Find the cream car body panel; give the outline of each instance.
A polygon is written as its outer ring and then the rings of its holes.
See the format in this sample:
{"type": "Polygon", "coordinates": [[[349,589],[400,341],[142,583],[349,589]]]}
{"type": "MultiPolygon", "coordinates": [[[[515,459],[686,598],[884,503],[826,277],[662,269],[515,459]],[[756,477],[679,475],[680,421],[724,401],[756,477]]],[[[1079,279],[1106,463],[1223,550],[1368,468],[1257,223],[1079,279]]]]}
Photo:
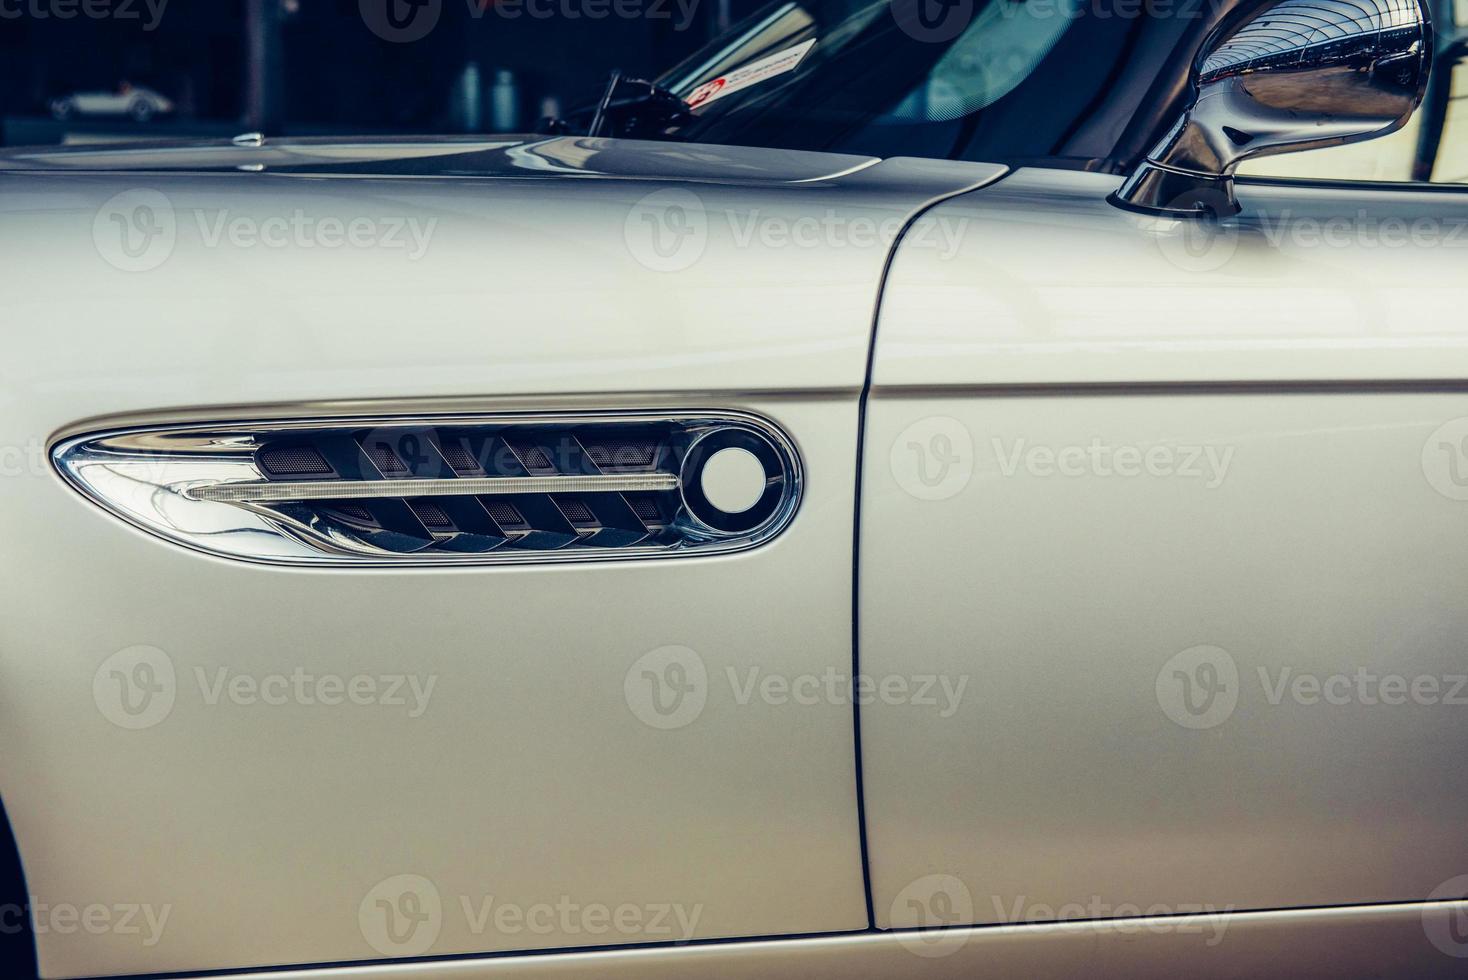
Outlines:
{"type": "Polygon", "coordinates": [[[877,701],[861,710],[865,803],[875,915],[880,926],[1013,922],[1076,915],[1323,907],[1440,898],[1468,880],[1461,805],[1468,783],[1454,761],[1468,750],[1464,591],[1468,586],[1461,438],[1468,433],[1467,242],[1362,240],[1391,228],[1450,236],[1468,223],[1468,193],[1241,185],[1242,215],[1215,228],[1133,215],[1105,204],[1115,178],[1034,170],[931,210],[919,221],[963,221],[970,231],[952,262],[900,248],[886,286],[867,412],[861,513],[859,662],[866,675],[966,679],[971,696],[952,714],[877,701]],[[1320,226],[1345,213],[1355,238],[1321,240],[1320,226]]]}
{"type": "Polygon", "coordinates": [[[0,439],[16,469],[4,483],[5,609],[0,618],[0,784],[36,903],[169,910],[159,930],[37,929],[45,977],[211,970],[629,943],[866,929],[851,706],[740,703],[729,677],[850,673],[851,617],[851,568],[858,410],[880,280],[896,230],[927,203],[995,179],[1002,167],[557,139],[541,145],[510,141],[448,164],[323,144],[358,175],[314,159],[292,174],[272,148],[185,153],[7,159],[0,175],[0,255],[11,338],[0,439]],[[807,479],[798,520],[767,547],[727,558],[454,570],[295,570],[209,558],[138,531],[82,499],[45,462],[45,449],[66,435],[155,421],[584,410],[749,411],[776,422],[797,446],[807,479]],[[690,649],[708,674],[706,705],[676,731],[642,721],[625,689],[643,655],[670,646],[690,649]],[[137,646],[159,650],[174,674],[170,703],[132,729],[116,723],[125,680],[155,685],[108,660],[137,646]],[[435,222],[415,255],[413,237],[330,248],[290,230],[302,221],[435,222]],[[296,675],[411,679],[369,705],[280,696],[279,680],[296,675]],[[891,231],[841,249],[767,243],[757,228],[802,226],[832,214],[891,231]],[[495,910],[565,905],[641,909],[631,927],[557,913],[505,928],[495,910]],[[657,193],[692,216],[698,236],[654,248],[642,213],[663,214],[657,193]],[[426,881],[411,909],[376,887],[405,874],[426,881]],[[433,929],[415,929],[412,915],[438,902],[433,929]],[[370,924],[400,910],[402,933],[370,924]]]}
{"type": "Polygon", "coordinates": [[[1461,664],[1461,489],[1450,453],[1467,410],[1461,263],[1451,241],[1336,245],[1312,235],[1343,215],[1386,236],[1426,219],[1447,237],[1466,204],[1457,193],[1244,184],[1244,213],[1215,233],[1110,207],[1118,177],[989,166],[580,138],[83,150],[0,156],[0,261],[16,356],[5,361],[5,613],[0,619],[0,787],[38,906],[140,908],[137,931],[38,928],[43,975],[63,977],[289,968],[284,977],[733,976],[1112,972],[1119,975],[1237,975],[1267,969],[1452,974],[1462,961],[1461,728],[1448,698],[1461,664]],[[286,569],[205,556],[132,527],[85,500],[52,470],[46,451],[72,437],[127,426],[358,417],[617,412],[759,415],[791,438],[806,478],[799,510],[783,535],[742,554],[619,562],[448,568],[286,569]],[[647,723],[627,692],[643,656],[686,647],[706,674],[706,702],[680,726],[647,723]],[[847,676],[855,643],[861,675],[927,684],[938,704],[751,696],[751,679],[847,676]],[[167,710],[130,723],[112,658],[141,647],[159,652],[175,675],[167,710]],[[405,680],[395,703],[269,702],[264,688],[296,675],[405,680]],[[1330,680],[1356,671],[1438,679],[1434,703],[1370,704],[1330,680]],[[402,236],[321,247],[321,221],[357,217],[402,236]],[[1309,704],[1291,686],[1300,675],[1331,683],[1309,704]],[[631,909],[626,925],[586,917],[587,908],[631,909]]]}
{"type": "Polygon", "coordinates": [[[1462,260],[1468,249],[1468,193],[1458,188],[1269,183],[1242,184],[1243,212],[1214,230],[1194,222],[1116,212],[1105,200],[1117,183],[1106,175],[1027,169],[1004,180],[1002,195],[974,195],[927,214],[909,236],[931,236],[941,227],[965,227],[961,249],[942,263],[921,248],[899,252],[884,294],[882,331],[872,382],[875,389],[925,386],[1392,381],[1468,379],[1468,328],[1464,320],[1462,260]]]}

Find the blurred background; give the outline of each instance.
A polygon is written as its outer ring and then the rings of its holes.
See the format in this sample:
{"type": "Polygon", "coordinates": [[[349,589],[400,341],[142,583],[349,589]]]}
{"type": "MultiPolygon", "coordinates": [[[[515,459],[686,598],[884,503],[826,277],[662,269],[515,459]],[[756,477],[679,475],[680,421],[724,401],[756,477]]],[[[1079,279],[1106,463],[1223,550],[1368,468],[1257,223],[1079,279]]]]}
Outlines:
{"type": "Polygon", "coordinates": [[[524,131],[541,118],[595,99],[613,67],[647,78],[674,65],[766,0],[0,0],[0,145],[28,145],[187,137],[229,137],[248,130],[288,135],[524,131]]]}

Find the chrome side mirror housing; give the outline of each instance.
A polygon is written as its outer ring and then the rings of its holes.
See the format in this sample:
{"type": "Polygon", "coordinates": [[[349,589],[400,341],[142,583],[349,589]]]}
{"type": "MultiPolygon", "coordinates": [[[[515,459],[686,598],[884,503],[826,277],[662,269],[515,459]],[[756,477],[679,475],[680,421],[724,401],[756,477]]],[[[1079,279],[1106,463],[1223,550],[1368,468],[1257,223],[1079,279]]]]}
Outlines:
{"type": "Polygon", "coordinates": [[[1431,63],[1432,35],[1426,0],[1282,0],[1251,16],[1217,29],[1204,44],[1192,70],[1191,101],[1185,113],[1111,198],[1113,204],[1131,210],[1174,217],[1222,216],[1239,212],[1232,179],[1239,164],[1249,158],[1356,142],[1386,135],[1402,127],[1422,100],[1431,63]]]}

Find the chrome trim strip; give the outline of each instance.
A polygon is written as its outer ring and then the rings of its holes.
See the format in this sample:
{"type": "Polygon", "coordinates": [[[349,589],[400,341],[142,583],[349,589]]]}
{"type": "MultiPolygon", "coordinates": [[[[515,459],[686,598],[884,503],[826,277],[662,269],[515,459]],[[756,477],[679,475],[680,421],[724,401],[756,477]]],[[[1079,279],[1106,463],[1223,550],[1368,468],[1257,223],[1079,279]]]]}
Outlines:
{"type": "Polygon", "coordinates": [[[798,447],[777,423],[762,415],[738,409],[664,407],[557,410],[549,403],[518,412],[497,405],[495,411],[370,411],[371,403],[363,402],[360,414],[343,413],[339,403],[293,405],[291,415],[258,415],[244,406],[227,410],[231,417],[209,422],[190,422],[191,410],[169,419],[112,417],[96,420],[98,428],[77,424],[52,437],[49,454],[59,477],[82,497],[130,525],[195,553],[252,564],[369,571],[386,569],[578,564],[726,556],[765,546],[787,530],[801,507],[807,477],[798,447]],[[502,548],[486,553],[374,554],[343,541],[325,540],[313,530],[269,509],[269,505],[236,501],[237,512],[251,519],[237,528],[210,528],[206,535],[159,521],[171,511],[170,500],[201,504],[224,502],[197,500],[187,495],[188,488],[229,484],[227,479],[197,480],[152,492],[140,506],[100,491],[81,470],[87,447],[107,445],[106,459],[117,460],[136,452],[161,465],[204,457],[251,468],[233,483],[262,483],[251,461],[257,434],[333,428],[447,427],[515,425],[594,426],[612,423],[666,423],[683,426],[729,424],[759,430],[777,449],[790,468],[791,490],[780,509],[766,524],[743,538],[691,540],[686,547],[571,548],[545,551],[502,548]]]}
{"type": "Polygon", "coordinates": [[[1461,977],[1468,949],[1450,930],[1468,911],[1468,900],[1431,900],[1310,908],[1234,911],[1226,905],[1211,913],[1029,922],[884,931],[871,930],[784,937],[760,937],[583,948],[514,950],[422,958],[405,962],[384,960],[218,973],[229,980],[681,980],[715,975],[722,980],[799,980],[816,974],[858,980],[970,980],[977,977],[1125,977],[1129,980],[1210,980],[1250,976],[1367,977],[1461,977]]]}
{"type": "Polygon", "coordinates": [[[187,489],[183,495],[196,500],[232,503],[263,503],[335,500],[593,492],[637,492],[678,490],[681,482],[675,474],[656,473],[652,474],[436,479],[413,479],[368,481],[244,482],[208,484],[187,489]]]}

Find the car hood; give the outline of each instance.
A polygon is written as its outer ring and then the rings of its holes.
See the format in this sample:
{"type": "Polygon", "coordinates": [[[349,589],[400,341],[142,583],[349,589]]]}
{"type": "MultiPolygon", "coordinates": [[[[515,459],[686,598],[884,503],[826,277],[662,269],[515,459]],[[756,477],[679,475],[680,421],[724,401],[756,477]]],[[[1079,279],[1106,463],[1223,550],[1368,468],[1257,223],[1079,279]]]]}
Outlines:
{"type": "Polygon", "coordinates": [[[764,185],[817,181],[853,173],[879,163],[875,157],[759,148],[574,137],[406,137],[346,140],[332,138],[265,140],[251,134],[230,141],[147,143],[107,146],[20,148],[0,153],[0,171],[168,173],[264,172],[315,177],[352,176],[444,178],[637,178],[764,185]]]}
{"type": "MultiPolygon", "coordinates": [[[[0,265],[7,273],[0,317],[32,346],[12,351],[11,374],[51,364],[58,376],[24,385],[56,394],[55,419],[214,403],[308,402],[686,391],[859,391],[885,268],[901,230],[932,203],[995,181],[1005,169],[991,164],[897,158],[885,160],[732,147],[557,138],[540,140],[333,142],[12,152],[0,163],[0,265]],[[121,374],[140,382],[128,390],[146,404],[114,399],[111,379],[121,374]]],[[[927,245],[949,255],[967,229],[955,226],[927,245]]]]}

